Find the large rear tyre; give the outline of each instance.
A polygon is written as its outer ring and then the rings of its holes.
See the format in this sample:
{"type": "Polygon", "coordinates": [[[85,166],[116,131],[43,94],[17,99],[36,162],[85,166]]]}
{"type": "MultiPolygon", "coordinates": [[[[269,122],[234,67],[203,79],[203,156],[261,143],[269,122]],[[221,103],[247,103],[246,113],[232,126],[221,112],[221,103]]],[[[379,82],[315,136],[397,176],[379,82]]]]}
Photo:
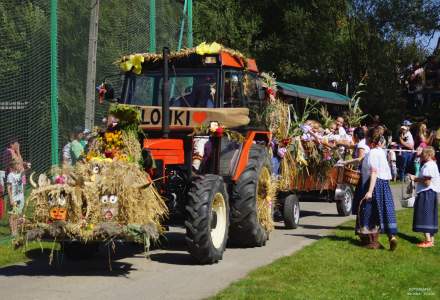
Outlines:
{"type": "Polygon", "coordinates": [[[284,200],[283,211],[283,216],[285,227],[288,229],[295,229],[297,228],[299,224],[300,214],[300,208],[299,201],[297,196],[293,194],[289,194],[284,200]]]}
{"type": "Polygon", "coordinates": [[[232,188],[231,215],[231,223],[229,237],[231,245],[241,247],[255,247],[264,246],[269,237],[269,231],[265,228],[264,223],[269,221],[263,217],[268,215],[272,218],[271,202],[267,200],[271,187],[271,165],[269,155],[265,147],[260,145],[253,145],[249,153],[248,165],[232,188]]]}
{"type": "Polygon", "coordinates": [[[222,259],[223,253],[225,249],[227,241],[229,224],[229,203],[228,194],[222,177],[210,174],[202,176],[196,178],[188,194],[188,202],[185,208],[187,213],[187,220],[185,221],[186,233],[186,240],[189,252],[200,264],[210,264],[215,263],[222,259]]]}
{"type": "Polygon", "coordinates": [[[351,188],[349,187],[345,187],[344,193],[341,200],[337,200],[336,202],[337,210],[339,216],[349,216],[351,213],[352,209],[352,205],[354,196],[351,188]]]}

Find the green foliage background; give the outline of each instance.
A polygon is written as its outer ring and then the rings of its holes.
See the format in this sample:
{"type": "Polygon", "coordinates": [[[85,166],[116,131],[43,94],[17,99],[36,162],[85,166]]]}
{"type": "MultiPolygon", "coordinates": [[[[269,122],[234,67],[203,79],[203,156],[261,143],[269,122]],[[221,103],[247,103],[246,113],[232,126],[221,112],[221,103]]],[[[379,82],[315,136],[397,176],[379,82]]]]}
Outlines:
{"type": "MultiPolygon", "coordinates": [[[[33,163],[33,169],[38,172],[48,169],[50,161],[50,0],[0,0],[0,138],[0,152],[4,149],[10,138],[18,138],[22,146],[22,153],[25,158],[33,163]]],[[[60,153],[74,127],[84,127],[85,101],[90,17],[91,9],[90,0],[58,0],[58,64],[60,153]]],[[[100,0],[97,64],[97,84],[112,75],[116,90],[120,82],[119,69],[113,64],[120,56],[135,52],[147,52],[149,48],[149,0],[100,0]]],[[[157,0],[156,4],[157,50],[166,45],[176,50],[180,25],[183,17],[183,2],[172,0],[157,0]]],[[[96,124],[98,125],[108,109],[108,103],[102,104],[96,103],[96,124]]]]}
{"type": "Polygon", "coordinates": [[[410,64],[415,61],[421,61],[427,53],[419,40],[429,38],[435,30],[440,30],[440,1],[386,0],[300,0],[296,1],[280,0],[228,0],[222,1],[200,0],[195,2],[195,25],[194,33],[196,42],[217,40],[231,47],[239,49],[256,58],[260,69],[275,72],[278,80],[329,90],[333,81],[339,82],[339,92],[345,94],[345,87],[348,82],[351,95],[365,73],[368,73],[367,92],[361,103],[365,111],[371,114],[379,114],[390,126],[402,120],[405,101],[401,94],[400,74],[410,64]]]}
{"type": "MultiPolygon", "coordinates": [[[[329,90],[333,81],[340,83],[338,92],[345,93],[346,83],[351,94],[364,74],[368,72],[367,91],[361,103],[363,109],[370,114],[379,114],[391,125],[403,119],[405,101],[401,93],[400,75],[411,62],[423,59],[427,53],[420,43],[421,39],[430,37],[435,30],[440,30],[440,0],[300,0],[296,1],[280,0],[196,0],[194,4],[194,44],[204,41],[217,41],[256,58],[261,70],[275,72],[279,80],[329,90]]],[[[37,169],[44,169],[50,160],[49,142],[50,116],[49,104],[50,88],[50,53],[49,0],[0,0],[0,105],[18,105],[20,101],[27,103],[24,109],[0,109],[0,148],[3,149],[8,139],[13,136],[18,137],[23,145],[24,156],[33,162],[37,169]]],[[[90,2],[85,0],[58,0],[58,15],[60,142],[61,148],[74,127],[83,126],[84,120],[90,2]]],[[[147,52],[149,47],[149,1],[143,0],[101,0],[99,31],[97,69],[97,83],[109,75],[118,73],[117,67],[112,64],[119,56],[132,52],[147,52]]],[[[176,50],[183,5],[183,0],[157,0],[157,50],[166,45],[176,50]]],[[[97,122],[109,107],[97,104],[97,122]]]]}

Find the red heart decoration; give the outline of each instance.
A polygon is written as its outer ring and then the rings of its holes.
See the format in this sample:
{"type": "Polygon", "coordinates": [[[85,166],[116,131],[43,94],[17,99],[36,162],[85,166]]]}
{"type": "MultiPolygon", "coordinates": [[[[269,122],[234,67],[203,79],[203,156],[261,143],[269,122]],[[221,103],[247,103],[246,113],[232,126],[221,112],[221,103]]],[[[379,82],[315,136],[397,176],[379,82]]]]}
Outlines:
{"type": "Polygon", "coordinates": [[[194,112],[192,116],[192,119],[199,124],[201,124],[205,121],[207,117],[207,113],[205,112],[194,112]]]}

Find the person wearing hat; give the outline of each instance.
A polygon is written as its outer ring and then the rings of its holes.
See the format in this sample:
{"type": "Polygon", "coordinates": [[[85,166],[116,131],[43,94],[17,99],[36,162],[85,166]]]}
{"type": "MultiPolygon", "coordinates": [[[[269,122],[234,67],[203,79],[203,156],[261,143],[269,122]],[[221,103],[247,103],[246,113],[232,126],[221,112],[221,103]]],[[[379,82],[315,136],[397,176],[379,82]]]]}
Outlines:
{"type": "Polygon", "coordinates": [[[402,126],[405,126],[409,128],[412,124],[411,121],[407,120],[405,120],[402,122],[402,126]]]}
{"type": "MultiPolygon", "coordinates": [[[[400,146],[402,150],[414,150],[414,140],[412,135],[409,129],[411,122],[406,119],[402,124],[399,133],[399,140],[400,146]]],[[[402,151],[400,156],[399,177],[401,181],[404,181],[406,172],[409,167],[413,157],[413,152],[402,151]]]]}

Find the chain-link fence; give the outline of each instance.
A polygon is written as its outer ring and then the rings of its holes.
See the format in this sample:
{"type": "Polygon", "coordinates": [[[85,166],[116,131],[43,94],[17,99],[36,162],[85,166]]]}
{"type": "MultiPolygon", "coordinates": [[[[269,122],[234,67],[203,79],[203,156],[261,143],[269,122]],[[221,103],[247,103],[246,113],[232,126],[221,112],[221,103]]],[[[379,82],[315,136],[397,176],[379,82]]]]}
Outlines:
{"type": "MultiPolygon", "coordinates": [[[[161,51],[162,46],[168,46],[172,49],[188,46],[193,41],[188,32],[188,12],[191,8],[189,0],[67,0],[0,0],[0,154],[6,149],[11,141],[18,140],[23,159],[32,163],[32,171],[39,173],[47,171],[52,163],[51,153],[61,158],[62,148],[69,140],[69,136],[73,131],[85,128],[86,93],[88,66],[91,57],[89,52],[90,34],[90,25],[97,25],[96,82],[97,86],[106,78],[120,78],[119,69],[114,63],[120,56],[136,52],[161,51]],[[51,96],[54,91],[51,87],[51,60],[51,40],[55,36],[58,48],[57,58],[58,114],[58,121],[55,125],[51,120],[51,96]],[[51,28],[51,6],[57,2],[57,21],[58,33],[54,36],[54,27],[51,28]],[[58,132],[58,141],[54,144],[51,135],[58,132]],[[99,7],[97,18],[93,18],[93,8],[99,7]],[[58,149],[50,148],[57,143],[58,149]]],[[[96,95],[94,106],[95,125],[99,125],[108,108],[108,103],[100,104],[96,95]]],[[[5,170],[8,166],[1,164],[0,170],[5,170]]],[[[115,84],[115,90],[119,89],[121,85],[115,84]]]]}

